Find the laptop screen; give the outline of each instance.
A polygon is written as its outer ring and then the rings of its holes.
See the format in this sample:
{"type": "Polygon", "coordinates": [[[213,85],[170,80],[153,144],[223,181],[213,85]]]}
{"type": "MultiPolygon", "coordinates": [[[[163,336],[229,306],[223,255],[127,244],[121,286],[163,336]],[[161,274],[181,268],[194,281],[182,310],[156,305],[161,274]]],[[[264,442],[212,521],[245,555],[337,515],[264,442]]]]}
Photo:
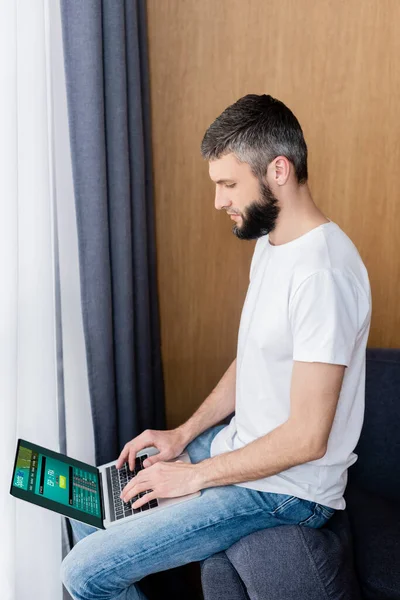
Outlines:
{"type": "Polygon", "coordinates": [[[17,497],[99,528],[104,529],[102,513],[102,502],[98,471],[95,467],[20,439],[19,438],[17,449],[10,493],[17,497]]]}

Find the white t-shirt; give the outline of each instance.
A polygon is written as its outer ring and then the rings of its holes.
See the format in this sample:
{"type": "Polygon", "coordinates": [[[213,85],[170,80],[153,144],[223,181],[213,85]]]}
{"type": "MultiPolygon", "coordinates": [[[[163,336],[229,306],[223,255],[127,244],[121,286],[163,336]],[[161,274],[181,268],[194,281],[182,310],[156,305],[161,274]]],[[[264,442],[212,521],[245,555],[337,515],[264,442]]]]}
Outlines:
{"type": "Polygon", "coordinates": [[[290,410],[290,390],[293,361],[333,363],[347,366],[326,453],[322,458],[295,466],[270,477],[238,484],[253,489],[297,496],[337,509],[344,509],[346,505],[343,496],[347,482],[347,470],[358,458],[353,451],[359,439],[364,415],[365,383],[365,357],[371,317],[371,293],[367,270],[354,244],[335,222],[328,221],[289,243],[275,246],[269,243],[269,234],[258,239],[253,256],[250,271],[250,282],[241,317],[238,340],[237,357],[235,415],[227,426],[217,434],[212,443],[211,456],[240,448],[271,431],[289,419],[290,410]]]}

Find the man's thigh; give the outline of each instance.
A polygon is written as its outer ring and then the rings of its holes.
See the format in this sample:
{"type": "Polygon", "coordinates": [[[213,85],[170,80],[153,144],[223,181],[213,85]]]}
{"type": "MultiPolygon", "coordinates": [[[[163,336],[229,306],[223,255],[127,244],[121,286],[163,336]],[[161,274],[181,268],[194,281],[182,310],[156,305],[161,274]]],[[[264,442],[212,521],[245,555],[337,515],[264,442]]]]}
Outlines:
{"type": "Polygon", "coordinates": [[[88,535],[75,546],[63,561],[63,579],[71,583],[74,579],[90,591],[94,597],[102,591],[116,596],[125,588],[149,574],[201,560],[228,548],[242,537],[261,529],[284,524],[273,512],[289,498],[283,495],[262,493],[239,486],[222,486],[203,490],[200,496],[183,503],[160,510],[155,510],[147,515],[88,535]]]}
{"type": "MultiPolygon", "coordinates": [[[[160,510],[155,510],[142,517],[121,523],[104,530],[86,529],[86,536],[77,544],[63,561],[63,579],[70,582],[74,580],[92,592],[94,598],[102,590],[117,596],[120,591],[149,574],[183,565],[190,562],[199,561],[229,547],[244,536],[261,529],[284,524],[280,517],[280,508],[287,503],[289,497],[285,495],[264,493],[239,486],[230,485],[204,489],[200,496],[183,503],[160,510]]],[[[210,444],[221,427],[204,432],[187,447],[193,463],[208,457],[210,444]]],[[[295,521],[309,516],[307,508],[297,505],[295,521]]],[[[78,531],[81,524],[77,524],[77,535],[85,535],[84,526],[78,531]]]]}

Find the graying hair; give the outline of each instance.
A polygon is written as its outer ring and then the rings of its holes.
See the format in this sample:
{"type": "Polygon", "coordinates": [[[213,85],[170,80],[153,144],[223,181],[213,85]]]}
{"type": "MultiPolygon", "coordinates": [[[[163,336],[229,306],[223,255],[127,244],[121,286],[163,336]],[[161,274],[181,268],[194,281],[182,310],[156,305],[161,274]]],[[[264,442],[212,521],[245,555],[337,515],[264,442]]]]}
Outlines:
{"type": "Polygon", "coordinates": [[[261,181],[265,175],[269,164],[278,156],[284,156],[293,164],[297,180],[300,185],[308,180],[307,159],[307,148],[301,127],[296,117],[284,103],[268,95],[249,94],[241,98],[224,110],[207,129],[201,144],[201,155],[209,161],[218,159],[227,154],[233,153],[239,161],[248,163],[254,175],[261,181]]]}

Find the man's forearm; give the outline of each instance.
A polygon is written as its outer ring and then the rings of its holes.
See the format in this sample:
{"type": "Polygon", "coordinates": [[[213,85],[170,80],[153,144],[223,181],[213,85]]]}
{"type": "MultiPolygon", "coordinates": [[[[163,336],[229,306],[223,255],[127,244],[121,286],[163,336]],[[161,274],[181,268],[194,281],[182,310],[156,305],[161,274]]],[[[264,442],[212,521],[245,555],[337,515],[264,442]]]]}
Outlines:
{"type": "Polygon", "coordinates": [[[202,489],[209,487],[239,483],[260,479],[279,473],[296,465],[318,459],[325,454],[325,449],[320,448],[310,439],[306,431],[302,430],[292,421],[289,420],[266,435],[253,441],[242,448],[207,459],[192,466],[197,470],[202,489]]]}
{"type": "Polygon", "coordinates": [[[236,366],[236,358],[225,373],[215,388],[192,416],[191,418],[178,428],[182,432],[187,444],[208,428],[218,423],[234,411],[235,407],[236,366]]]}

